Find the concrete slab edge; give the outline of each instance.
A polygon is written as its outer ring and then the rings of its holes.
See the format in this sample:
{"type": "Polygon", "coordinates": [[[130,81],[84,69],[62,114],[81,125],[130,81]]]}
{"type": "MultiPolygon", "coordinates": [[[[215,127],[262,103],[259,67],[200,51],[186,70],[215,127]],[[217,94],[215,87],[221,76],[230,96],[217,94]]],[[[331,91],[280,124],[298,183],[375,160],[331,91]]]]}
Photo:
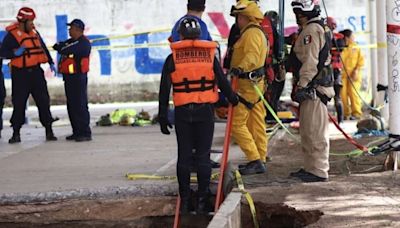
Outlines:
{"type": "Polygon", "coordinates": [[[242,193],[240,192],[231,192],[226,198],[220,208],[211,221],[208,226],[208,228],[241,228],[241,205],[242,193]]]}
{"type": "Polygon", "coordinates": [[[176,196],[177,191],[177,185],[168,185],[146,184],[138,185],[126,187],[119,187],[115,186],[111,187],[106,187],[94,189],[88,189],[86,188],[61,191],[37,192],[25,193],[11,193],[0,195],[0,205],[7,205],[29,203],[51,202],[58,201],[73,199],[80,199],[89,200],[109,198],[139,197],[156,196],[176,196]]]}

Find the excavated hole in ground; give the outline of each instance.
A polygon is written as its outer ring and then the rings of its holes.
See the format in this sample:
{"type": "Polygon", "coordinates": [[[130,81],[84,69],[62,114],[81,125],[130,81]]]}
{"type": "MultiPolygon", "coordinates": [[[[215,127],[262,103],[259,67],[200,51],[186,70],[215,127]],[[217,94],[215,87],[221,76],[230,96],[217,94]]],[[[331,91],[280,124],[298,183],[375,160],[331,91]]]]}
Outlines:
{"type": "MultiPolygon", "coordinates": [[[[86,227],[97,228],[121,228],[119,227],[136,228],[173,227],[176,197],[166,197],[141,197],[118,199],[78,200],[72,200],[57,202],[51,202],[30,204],[4,205],[0,206],[0,227],[5,228],[36,228],[40,227],[49,228],[65,228],[69,227],[80,228],[86,227]]],[[[210,216],[190,216],[181,217],[181,227],[190,227],[197,228],[206,227],[211,219],[210,216]]]]}
{"type": "MultiPolygon", "coordinates": [[[[115,228],[119,227],[138,228],[169,227],[173,226],[176,197],[137,197],[135,198],[92,200],[73,200],[57,202],[53,202],[17,205],[6,205],[0,206],[0,227],[9,228],[35,228],[39,227],[64,228],[68,227],[81,228],[85,227],[98,228],[115,228]]],[[[257,213],[257,217],[261,227],[303,227],[319,220],[323,213],[319,211],[300,211],[282,204],[265,204],[261,202],[255,202],[257,213]]],[[[195,228],[206,227],[212,218],[209,216],[200,216],[190,215],[181,217],[181,227],[195,228]]],[[[244,203],[242,205],[242,227],[253,227],[253,223],[248,205],[244,203]]]]}
{"type": "MultiPolygon", "coordinates": [[[[284,204],[268,204],[261,202],[255,202],[255,204],[257,217],[260,227],[265,228],[297,228],[304,227],[310,224],[317,222],[323,214],[323,212],[316,210],[303,211],[297,210],[284,204]]],[[[241,211],[242,227],[254,227],[252,218],[249,207],[248,203],[242,203],[241,211]]]]}

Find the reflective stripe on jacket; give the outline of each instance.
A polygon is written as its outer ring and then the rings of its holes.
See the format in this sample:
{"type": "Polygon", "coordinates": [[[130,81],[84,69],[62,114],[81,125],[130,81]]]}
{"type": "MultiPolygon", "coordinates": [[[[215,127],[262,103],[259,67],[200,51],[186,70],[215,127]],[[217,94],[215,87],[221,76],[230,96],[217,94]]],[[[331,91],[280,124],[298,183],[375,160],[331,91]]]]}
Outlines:
{"type": "Polygon", "coordinates": [[[15,67],[19,68],[30,67],[35,66],[39,64],[48,62],[48,58],[46,54],[43,49],[40,39],[40,37],[37,32],[33,30],[28,33],[21,31],[18,27],[17,23],[9,26],[5,29],[12,35],[20,45],[25,47],[25,51],[21,56],[12,58],[10,64],[15,67]]]}
{"type": "Polygon", "coordinates": [[[217,46],[216,42],[197,40],[185,40],[177,42],[171,44],[172,53],[175,66],[175,71],[171,75],[171,79],[173,87],[173,99],[175,107],[191,103],[215,103],[218,99],[218,91],[215,77],[213,69],[215,51],[217,46]]]}

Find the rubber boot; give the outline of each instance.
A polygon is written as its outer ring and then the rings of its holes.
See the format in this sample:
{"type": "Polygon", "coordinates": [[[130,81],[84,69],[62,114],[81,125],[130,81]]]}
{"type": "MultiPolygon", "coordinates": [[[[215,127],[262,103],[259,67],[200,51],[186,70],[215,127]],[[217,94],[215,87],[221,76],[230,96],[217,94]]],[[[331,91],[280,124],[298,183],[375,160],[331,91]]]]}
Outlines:
{"type": "Polygon", "coordinates": [[[199,215],[206,215],[213,210],[210,204],[209,199],[207,194],[201,194],[200,196],[199,194],[198,200],[196,212],[199,215]]]}
{"type": "Polygon", "coordinates": [[[20,133],[20,129],[15,129],[14,128],[13,133],[12,137],[9,139],[8,143],[9,141],[9,144],[19,143],[21,142],[20,133]]]}
{"type": "Polygon", "coordinates": [[[191,200],[191,197],[189,196],[184,196],[186,197],[181,197],[180,214],[183,215],[187,215],[189,214],[194,210],[193,207],[191,200]]]}
{"type": "Polygon", "coordinates": [[[52,126],[50,125],[45,127],[46,133],[46,140],[49,141],[56,141],[57,139],[54,135],[52,128],[52,126]]]}

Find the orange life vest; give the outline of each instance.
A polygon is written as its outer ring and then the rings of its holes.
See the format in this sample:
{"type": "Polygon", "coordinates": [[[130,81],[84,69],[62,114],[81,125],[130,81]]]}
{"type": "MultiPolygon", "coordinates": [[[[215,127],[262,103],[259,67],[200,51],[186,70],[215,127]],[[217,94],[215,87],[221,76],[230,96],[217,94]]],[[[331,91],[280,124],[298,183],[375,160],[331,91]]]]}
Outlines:
{"type": "Polygon", "coordinates": [[[60,73],[65,74],[87,73],[89,70],[89,57],[84,57],[79,59],[73,56],[75,55],[71,54],[69,55],[65,55],[61,56],[60,62],[58,66],[58,69],[60,73]]]}
{"type": "Polygon", "coordinates": [[[171,77],[173,88],[173,97],[174,105],[179,106],[191,103],[214,103],[218,101],[218,91],[215,77],[213,69],[216,48],[217,44],[211,41],[195,40],[183,40],[171,44],[170,46],[172,50],[173,58],[175,66],[175,71],[171,73],[171,77]]]}
{"type": "Polygon", "coordinates": [[[20,46],[24,46],[26,49],[21,56],[12,58],[10,64],[13,66],[20,68],[36,66],[37,65],[48,62],[48,58],[43,48],[41,43],[39,34],[34,29],[28,33],[21,31],[18,27],[18,23],[14,23],[6,28],[7,31],[15,37],[20,46]]]}

